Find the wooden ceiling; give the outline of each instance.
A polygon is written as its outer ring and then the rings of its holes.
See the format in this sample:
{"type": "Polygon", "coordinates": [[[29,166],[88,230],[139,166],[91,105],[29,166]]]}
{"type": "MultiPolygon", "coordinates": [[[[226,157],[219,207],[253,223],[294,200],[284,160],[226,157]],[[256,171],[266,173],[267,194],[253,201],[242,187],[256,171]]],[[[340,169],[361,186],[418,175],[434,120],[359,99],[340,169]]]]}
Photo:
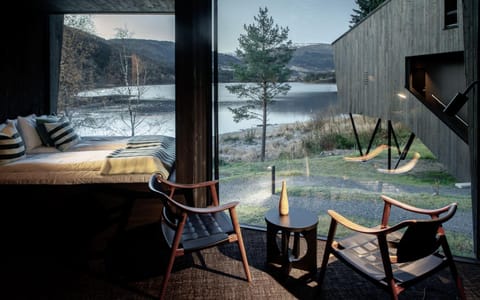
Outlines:
{"type": "Polygon", "coordinates": [[[174,13],[175,4],[175,0],[42,0],[41,2],[37,2],[37,4],[41,3],[43,9],[50,13],[60,13],[64,14],[71,13],[138,13],[174,13]]]}

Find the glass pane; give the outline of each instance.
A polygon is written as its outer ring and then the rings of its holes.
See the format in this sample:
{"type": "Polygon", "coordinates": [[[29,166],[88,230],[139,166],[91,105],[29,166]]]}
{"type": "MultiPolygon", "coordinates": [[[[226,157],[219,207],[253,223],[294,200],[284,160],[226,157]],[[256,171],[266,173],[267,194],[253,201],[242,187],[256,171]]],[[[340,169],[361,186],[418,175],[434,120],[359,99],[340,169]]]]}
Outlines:
{"type": "Polygon", "coordinates": [[[174,15],[111,15],[95,14],[93,15],[65,15],[58,103],[56,113],[67,116],[81,136],[128,136],[161,134],[175,136],[175,118],[174,15]]]}
{"type": "MultiPolygon", "coordinates": [[[[281,184],[285,180],[292,205],[305,206],[320,213],[315,200],[309,202],[293,195],[309,189],[316,175],[311,169],[318,154],[311,128],[318,125],[321,116],[335,117],[337,90],[334,75],[333,54],[331,42],[348,29],[353,3],[318,1],[228,1],[218,1],[218,22],[219,80],[218,91],[219,107],[218,111],[219,127],[220,194],[223,200],[240,200],[239,213],[242,224],[265,227],[264,215],[267,210],[277,207],[281,184]],[[285,66],[291,71],[285,81],[288,92],[275,94],[274,86],[280,75],[263,86],[245,78],[239,78],[232,66],[242,59],[234,52],[238,49],[244,52],[248,43],[241,45],[239,39],[248,35],[247,25],[259,26],[255,19],[260,17],[260,10],[267,9],[266,19],[272,16],[273,22],[270,28],[275,32],[275,25],[279,27],[278,33],[282,35],[282,29],[288,28],[287,35],[279,44],[288,44],[293,49],[291,61],[285,66]],[[253,97],[244,97],[228,88],[245,82],[244,95],[252,92],[253,87],[258,88],[253,97]],[[269,91],[266,110],[263,118],[262,90],[265,86],[269,91]],[[248,108],[248,116],[241,118],[242,109],[253,100],[256,105],[248,108]],[[262,162],[262,141],[264,120],[266,125],[265,134],[265,154],[262,162]]],[[[267,68],[258,72],[275,72],[267,68]]],[[[265,47],[275,47],[279,45],[272,44],[265,47]]]]}
{"type": "MultiPolygon", "coordinates": [[[[220,196],[222,202],[239,201],[238,214],[242,224],[262,228],[266,226],[264,216],[269,209],[278,210],[282,182],[286,182],[290,210],[296,207],[304,208],[318,215],[318,235],[326,237],[330,219],[327,210],[332,209],[365,226],[379,225],[384,205],[379,195],[386,194],[420,207],[437,208],[449,202],[460,202],[460,209],[447,226],[454,254],[461,256],[473,256],[470,188],[456,188],[457,181],[418,137],[409,142],[412,132],[405,124],[388,122],[377,117],[353,114],[339,106],[337,79],[332,43],[350,29],[353,9],[357,8],[354,1],[246,1],[218,0],[218,69],[219,79],[218,90],[219,162],[220,196]],[[282,53],[271,56],[256,50],[268,48],[261,39],[248,43],[276,24],[280,29],[288,27],[288,38],[282,42],[292,41],[293,55],[287,66],[290,72],[285,82],[289,87],[287,94],[269,94],[262,98],[262,92],[280,82],[264,65],[273,66],[282,53]],[[254,31],[265,7],[273,25],[254,31]],[[262,160],[262,145],[264,113],[262,99],[268,99],[266,108],[265,154],[262,160]],[[357,158],[368,153],[371,157],[362,162],[357,158]],[[400,174],[391,175],[388,170],[395,167],[400,174]],[[390,139],[390,155],[384,146],[390,139]],[[407,155],[401,160],[399,155],[407,149],[407,155]],[[264,71],[273,76],[262,77],[264,71]],[[263,87],[261,78],[266,78],[263,87]],[[256,59],[256,63],[247,64],[256,59]],[[420,159],[415,155],[421,153],[420,159]]],[[[357,83],[358,93],[366,93],[369,82],[376,79],[366,68],[361,70],[361,80],[357,83]]],[[[401,113],[401,101],[391,108],[401,113]]],[[[405,99],[405,93],[398,93],[398,99],[405,99]]],[[[346,230],[338,228],[339,234],[347,234],[346,230]]],[[[281,64],[275,71],[283,70],[281,64]]],[[[373,70],[383,67],[373,65],[373,70]]],[[[401,74],[406,74],[404,65],[401,74]]]]}
{"type": "Polygon", "coordinates": [[[445,28],[449,28],[453,27],[457,25],[457,0],[445,0],[445,28]]]}

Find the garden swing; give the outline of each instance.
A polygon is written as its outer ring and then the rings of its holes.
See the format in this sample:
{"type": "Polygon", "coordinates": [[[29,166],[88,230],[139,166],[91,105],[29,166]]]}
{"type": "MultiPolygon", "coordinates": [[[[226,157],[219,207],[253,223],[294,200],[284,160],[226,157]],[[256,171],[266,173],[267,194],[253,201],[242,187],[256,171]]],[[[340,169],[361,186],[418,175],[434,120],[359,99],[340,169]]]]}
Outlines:
{"type": "Polygon", "coordinates": [[[363,154],[362,149],[356,128],[352,113],[349,114],[355,137],[360,154],[360,156],[348,157],[343,157],[347,161],[365,162],[374,158],[386,150],[388,154],[387,161],[387,168],[377,168],[377,171],[387,174],[400,174],[405,173],[413,169],[420,159],[420,153],[415,152],[412,159],[403,165],[399,167],[400,161],[405,160],[406,157],[415,138],[415,134],[411,132],[409,139],[401,152],[391,121],[388,119],[388,138],[387,136],[388,143],[387,145],[383,144],[370,151],[371,146],[381,124],[381,118],[378,119],[370,140],[365,154],[363,154]],[[392,136],[398,153],[399,157],[394,167],[392,169],[391,162],[392,136]]]}

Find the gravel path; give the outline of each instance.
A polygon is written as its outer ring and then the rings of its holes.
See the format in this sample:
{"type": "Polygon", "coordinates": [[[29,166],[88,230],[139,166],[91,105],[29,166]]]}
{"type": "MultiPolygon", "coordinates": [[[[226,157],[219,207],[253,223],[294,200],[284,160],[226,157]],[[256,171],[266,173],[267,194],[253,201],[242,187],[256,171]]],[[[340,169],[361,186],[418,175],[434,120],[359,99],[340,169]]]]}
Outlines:
{"type": "MultiPolygon", "coordinates": [[[[395,194],[404,193],[416,194],[414,193],[433,194],[433,189],[426,187],[417,187],[405,185],[395,185],[375,181],[344,179],[332,177],[320,176],[294,176],[287,179],[287,191],[289,186],[293,186],[297,187],[304,186],[314,186],[337,187],[342,189],[346,189],[383,194],[389,195],[395,198],[395,194]]],[[[264,178],[242,178],[221,182],[220,187],[220,198],[223,201],[237,201],[249,205],[255,205],[267,208],[272,208],[277,207],[279,199],[279,193],[272,195],[272,183],[270,179],[266,177],[264,178]]],[[[349,200],[321,199],[309,197],[299,197],[289,196],[289,202],[290,206],[302,207],[320,214],[327,211],[328,209],[332,209],[348,217],[353,215],[361,217],[380,219],[382,214],[383,207],[382,200],[379,198],[365,201],[353,199],[349,200]]],[[[448,222],[445,226],[448,230],[465,233],[471,235],[472,233],[472,216],[470,211],[458,210],[453,219],[448,222]]],[[[441,195],[462,196],[466,196],[470,195],[470,189],[461,189],[454,187],[449,188],[443,188],[439,191],[441,195]]],[[[395,221],[395,217],[408,217],[408,213],[400,214],[396,212],[392,214],[392,221],[395,221]]],[[[277,189],[281,187],[281,182],[280,180],[275,183],[277,189]]]]}

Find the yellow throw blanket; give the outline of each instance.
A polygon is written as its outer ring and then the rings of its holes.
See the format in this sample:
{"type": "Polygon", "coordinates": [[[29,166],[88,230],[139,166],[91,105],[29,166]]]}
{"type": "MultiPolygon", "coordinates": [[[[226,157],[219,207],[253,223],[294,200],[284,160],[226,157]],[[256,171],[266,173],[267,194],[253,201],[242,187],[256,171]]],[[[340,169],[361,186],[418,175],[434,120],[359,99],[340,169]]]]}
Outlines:
{"type": "Polygon", "coordinates": [[[166,136],[142,136],[138,137],[133,137],[127,144],[127,148],[118,149],[114,151],[106,157],[99,174],[105,175],[122,174],[149,174],[156,173],[161,174],[163,178],[168,178],[172,167],[175,161],[175,138],[166,136]]]}

